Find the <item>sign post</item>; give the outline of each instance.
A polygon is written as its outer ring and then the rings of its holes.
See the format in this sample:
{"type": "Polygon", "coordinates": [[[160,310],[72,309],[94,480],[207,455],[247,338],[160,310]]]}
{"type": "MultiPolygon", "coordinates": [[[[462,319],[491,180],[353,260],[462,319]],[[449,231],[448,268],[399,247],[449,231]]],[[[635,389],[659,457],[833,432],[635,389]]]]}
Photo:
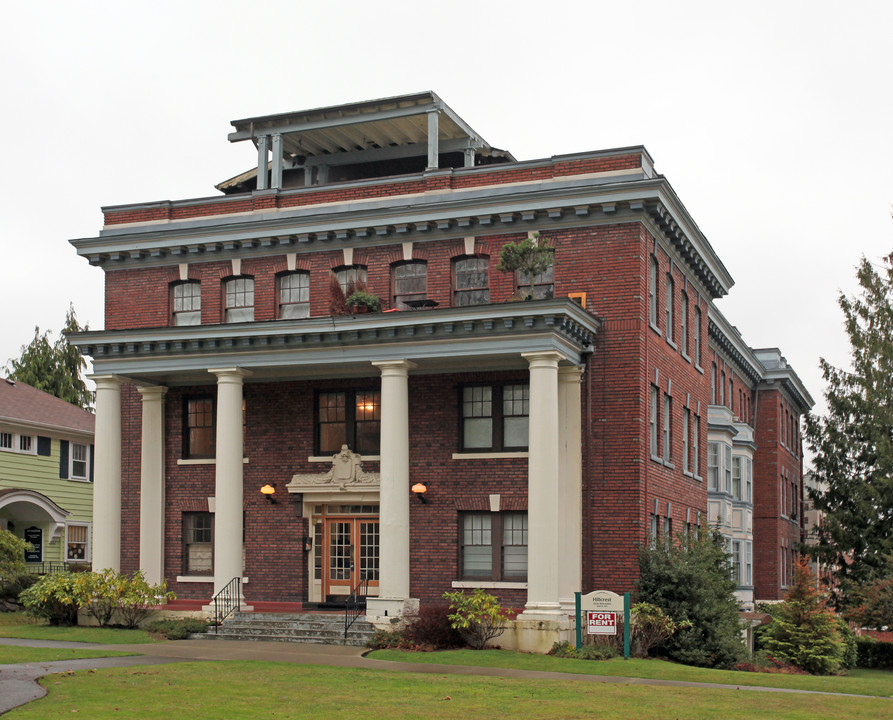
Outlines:
{"type": "Polygon", "coordinates": [[[622,611],[624,615],[624,658],[628,660],[630,653],[630,632],[631,628],[630,605],[630,596],[628,592],[622,596],[609,591],[594,591],[583,596],[580,592],[575,592],[576,628],[576,648],[581,650],[583,641],[582,634],[584,611],[586,619],[587,634],[610,635],[616,635],[617,629],[617,614],[622,611]]]}

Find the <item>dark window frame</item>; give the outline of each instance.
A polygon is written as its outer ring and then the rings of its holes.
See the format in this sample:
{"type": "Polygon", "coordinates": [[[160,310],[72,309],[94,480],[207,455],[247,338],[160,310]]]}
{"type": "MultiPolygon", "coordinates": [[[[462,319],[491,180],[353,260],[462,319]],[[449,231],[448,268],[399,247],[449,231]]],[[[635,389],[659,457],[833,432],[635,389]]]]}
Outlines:
{"type": "Polygon", "coordinates": [[[410,309],[404,303],[408,300],[423,300],[427,299],[428,284],[427,282],[428,274],[428,264],[426,260],[410,260],[396,262],[391,265],[391,293],[392,307],[402,310],[410,309]],[[411,276],[412,278],[424,277],[424,283],[425,287],[422,291],[410,292],[399,292],[398,283],[410,278],[397,278],[398,269],[409,267],[409,266],[420,267],[424,268],[424,273],[419,275],[411,276]]]}
{"type": "Polygon", "coordinates": [[[490,295],[490,258],[486,255],[464,255],[453,258],[451,265],[451,306],[456,307],[466,307],[489,304],[491,300],[490,295]],[[460,264],[474,260],[486,263],[486,285],[470,285],[466,287],[459,287],[460,274],[467,272],[484,272],[479,269],[472,271],[460,270],[460,264]],[[486,291],[486,302],[459,302],[460,298],[471,297],[471,293],[480,293],[486,291]]]}
{"type": "Polygon", "coordinates": [[[381,414],[381,389],[374,387],[355,387],[357,388],[319,389],[314,392],[314,454],[318,456],[325,456],[340,452],[341,448],[324,450],[322,446],[322,424],[339,424],[343,421],[322,423],[320,413],[320,398],[325,395],[344,394],[344,442],[352,451],[362,455],[380,455],[381,414]],[[374,424],[377,420],[357,420],[356,416],[357,402],[357,394],[371,393],[377,396],[378,417],[377,422],[379,426],[378,441],[378,448],[372,451],[357,447],[357,424],[365,422],[374,424]]]}
{"type": "Polygon", "coordinates": [[[170,326],[193,326],[201,324],[202,297],[201,292],[201,283],[197,280],[187,280],[183,281],[177,281],[170,284],[169,295],[170,310],[169,317],[170,326]],[[188,287],[194,287],[198,289],[198,293],[191,296],[192,299],[198,297],[198,307],[192,307],[188,310],[176,310],[177,300],[177,288],[188,287]],[[178,323],[176,319],[180,316],[185,316],[193,313],[198,313],[198,322],[188,322],[178,323]]]}
{"type": "MultiPolygon", "coordinates": [[[[529,574],[529,513],[525,511],[503,511],[499,512],[477,511],[463,511],[458,514],[457,529],[457,575],[460,580],[480,582],[527,582],[529,574]],[[490,516],[490,529],[491,569],[489,576],[478,574],[469,575],[464,572],[465,542],[465,518],[474,516],[490,516]],[[527,547],[527,555],[526,560],[528,572],[523,575],[510,575],[505,572],[504,550],[507,547],[527,547]],[[523,530],[516,530],[527,534],[527,545],[506,545],[504,532],[506,516],[516,516],[524,516],[527,521],[523,530]],[[498,542],[493,541],[498,538],[498,542]]],[[[485,546],[472,544],[468,547],[480,547],[485,546]]]]}
{"type": "MultiPolygon", "coordinates": [[[[277,319],[302,319],[309,318],[310,314],[310,275],[309,271],[303,270],[296,270],[278,273],[276,277],[276,315],[277,319]],[[286,277],[306,277],[307,283],[307,301],[283,301],[283,288],[282,284],[286,277]],[[283,307],[295,307],[297,306],[306,306],[306,315],[292,318],[285,318],[283,311],[283,307]]],[[[289,288],[289,293],[293,290],[289,288]]]]}
{"type": "Polygon", "coordinates": [[[214,543],[216,527],[215,518],[215,514],[207,511],[197,511],[193,512],[182,512],[181,517],[181,566],[182,574],[186,576],[190,576],[213,577],[215,568],[214,543]],[[189,546],[193,544],[209,544],[211,551],[211,569],[202,571],[189,570],[189,546]],[[189,541],[188,535],[194,528],[190,527],[189,521],[193,518],[198,516],[207,516],[210,520],[210,528],[206,528],[210,531],[210,541],[207,543],[198,543],[194,541],[189,541]]]}
{"type": "Polygon", "coordinates": [[[463,383],[458,386],[459,425],[458,429],[459,441],[459,452],[465,453],[510,452],[525,452],[529,450],[529,436],[527,445],[521,446],[511,446],[505,445],[505,417],[528,417],[528,434],[529,432],[529,381],[517,380],[504,380],[506,381],[463,383]],[[489,417],[492,423],[491,436],[491,445],[487,447],[465,447],[465,420],[473,417],[489,417]],[[489,387],[491,391],[490,403],[491,407],[491,416],[470,416],[466,418],[464,411],[465,402],[464,395],[465,388],[489,387]],[[508,386],[527,386],[527,394],[528,412],[526,416],[522,414],[506,415],[504,411],[504,389],[508,386]]]}
{"type": "Polygon", "coordinates": [[[182,458],[187,459],[212,459],[216,457],[216,398],[209,394],[185,396],[183,400],[182,429],[182,458]],[[190,421],[192,416],[190,412],[190,402],[210,402],[211,425],[199,425],[193,426],[190,421]],[[190,431],[194,429],[203,429],[211,427],[210,453],[203,453],[193,451],[190,431]]]}
{"type": "Polygon", "coordinates": [[[223,319],[225,323],[254,322],[256,304],[255,283],[254,275],[242,274],[223,278],[221,285],[222,299],[221,305],[223,314],[223,319]],[[234,285],[239,282],[251,280],[251,287],[250,291],[251,300],[251,304],[243,304],[229,305],[229,298],[231,294],[236,297],[250,293],[247,289],[237,290],[230,292],[230,285],[234,285]],[[228,317],[230,311],[246,311],[251,309],[251,318],[246,320],[230,320],[228,317]]]}

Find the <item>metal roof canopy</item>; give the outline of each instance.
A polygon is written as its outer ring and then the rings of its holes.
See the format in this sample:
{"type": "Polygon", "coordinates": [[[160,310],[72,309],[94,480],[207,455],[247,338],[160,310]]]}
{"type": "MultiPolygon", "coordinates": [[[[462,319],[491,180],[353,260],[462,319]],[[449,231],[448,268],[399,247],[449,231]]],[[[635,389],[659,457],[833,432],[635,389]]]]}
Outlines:
{"type": "Polygon", "coordinates": [[[273,150],[271,187],[281,186],[281,157],[289,156],[294,164],[306,167],[350,164],[424,155],[428,155],[428,169],[436,169],[438,155],[442,152],[465,152],[467,165],[473,164],[475,151],[490,154],[491,146],[432,91],[295,112],[235,120],[231,123],[235,129],[227,138],[232,142],[251,140],[259,149],[258,169],[267,167],[267,148],[273,150]],[[280,167],[277,174],[277,159],[280,167]]]}

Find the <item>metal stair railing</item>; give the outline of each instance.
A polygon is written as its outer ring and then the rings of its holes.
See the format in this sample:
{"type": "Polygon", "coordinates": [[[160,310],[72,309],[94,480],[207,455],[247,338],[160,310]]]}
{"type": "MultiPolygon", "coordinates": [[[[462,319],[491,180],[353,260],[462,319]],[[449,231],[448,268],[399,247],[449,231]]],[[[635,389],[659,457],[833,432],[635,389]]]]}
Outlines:
{"type": "Polygon", "coordinates": [[[235,577],[213,597],[215,634],[224,620],[235,612],[241,605],[241,577],[235,577]]]}
{"type": "Polygon", "coordinates": [[[344,638],[346,639],[350,628],[359,617],[365,612],[366,606],[366,597],[368,592],[369,578],[367,573],[362,573],[361,579],[347,599],[345,608],[344,629],[344,638]]]}

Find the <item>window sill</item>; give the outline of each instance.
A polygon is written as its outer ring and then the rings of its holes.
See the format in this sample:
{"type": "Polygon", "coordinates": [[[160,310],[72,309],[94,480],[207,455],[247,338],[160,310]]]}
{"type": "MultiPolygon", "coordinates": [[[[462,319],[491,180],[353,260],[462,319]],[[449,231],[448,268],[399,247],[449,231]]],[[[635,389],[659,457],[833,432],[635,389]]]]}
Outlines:
{"type": "Polygon", "coordinates": [[[667,339],[667,344],[673,348],[674,350],[678,350],[678,347],[674,341],[670,339],[667,339]]]}
{"type": "Polygon", "coordinates": [[[690,357],[686,352],[683,351],[679,354],[681,354],[682,358],[686,360],[687,362],[691,363],[692,361],[690,357]]]}
{"type": "MultiPolygon", "coordinates": [[[[216,465],[216,458],[184,459],[177,459],[177,465],[216,465]]],[[[246,456],[242,461],[244,465],[249,463],[249,459],[246,456]]]]}
{"type": "Polygon", "coordinates": [[[667,468],[671,470],[675,470],[675,464],[669,461],[663,460],[662,459],[662,464],[667,468]]]}
{"type": "Polygon", "coordinates": [[[489,588],[496,589],[525,589],[529,586],[527,582],[513,582],[503,581],[481,580],[466,580],[464,581],[452,581],[451,587],[459,589],[473,589],[478,588],[485,589],[489,588]]]}
{"type": "Polygon", "coordinates": [[[650,329],[660,336],[663,336],[663,334],[659,327],[649,321],[649,325],[650,329]]]}
{"type": "Polygon", "coordinates": [[[73,482],[84,483],[90,483],[89,479],[85,478],[81,478],[69,477],[68,480],[73,482]]]}
{"type": "Polygon", "coordinates": [[[694,477],[692,473],[690,471],[683,469],[683,474],[685,477],[692,478],[693,480],[694,477]]]}
{"type": "Polygon", "coordinates": [[[529,458],[529,452],[525,451],[519,451],[515,452],[479,452],[453,453],[451,457],[455,460],[498,459],[511,458],[529,458]]]}
{"type": "MultiPolygon", "coordinates": [[[[196,576],[176,576],[176,582],[181,583],[214,583],[214,575],[206,575],[196,576]]],[[[248,584],[248,579],[246,576],[241,579],[242,584],[248,584]]]]}
{"type": "MultiPolygon", "coordinates": [[[[307,462],[314,463],[332,463],[334,454],[333,455],[319,456],[310,456],[307,458],[307,462]]],[[[362,461],[380,462],[382,456],[378,455],[361,455],[362,461]]]]}
{"type": "Polygon", "coordinates": [[[693,479],[699,482],[702,482],[703,484],[703,477],[695,474],[694,476],[693,474],[693,479]]]}
{"type": "Polygon", "coordinates": [[[704,374],[704,371],[702,367],[696,362],[695,364],[694,362],[694,367],[699,373],[704,374]]]}
{"type": "Polygon", "coordinates": [[[652,455],[654,454],[650,455],[650,460],[659,464],[663,465],[663,460],[660,456],[652,455]]]}

